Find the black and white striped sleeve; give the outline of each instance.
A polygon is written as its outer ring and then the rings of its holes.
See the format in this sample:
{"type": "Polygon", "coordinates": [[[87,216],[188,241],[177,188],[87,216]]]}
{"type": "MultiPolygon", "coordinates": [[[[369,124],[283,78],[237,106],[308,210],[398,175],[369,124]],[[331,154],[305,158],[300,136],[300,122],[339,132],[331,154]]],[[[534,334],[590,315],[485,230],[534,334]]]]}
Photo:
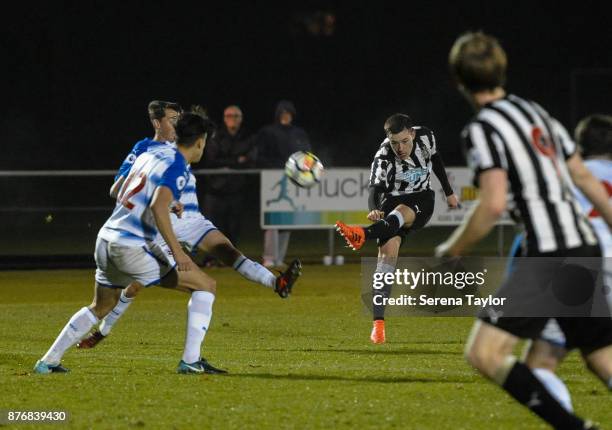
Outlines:
{"type": "Polygon", "coordinates": [[[423,128],[425,132],[424,138],[425,136],[425,142],[428,147],[427,149],[429,150],[430,155],[433,155],[437,153],[437,145],[435,137],[433,131],[427,128],[423,127],[423,128]]]}
{"type": "Polygon", "coordinates": [[[463,144],[468,166],[478,175],[484,171],[496,168],[507,170],[507,161],[504,146],[501,138],[488,123],[476,121],[471,123],[463,130],[462,135],[463,144]]]}
{"type": "Polygon", "coordinates": [[[369,183],[370,187],[376,187],[381,188],[385,190],[389,190],[389,180],[391,165],[390,161],[380,157],[375,157],[371,167],[371,172],[370,179],[369,183]]]}
{"type": "Polygon", "coordinates": [[[577,149],[577,145],[571,137],[563,125],[555,119],[551,117],[551,123],[552,131],[555,135],[556,140],[560,143],[561,149],[566,160],[576,153],[577,149]]]}

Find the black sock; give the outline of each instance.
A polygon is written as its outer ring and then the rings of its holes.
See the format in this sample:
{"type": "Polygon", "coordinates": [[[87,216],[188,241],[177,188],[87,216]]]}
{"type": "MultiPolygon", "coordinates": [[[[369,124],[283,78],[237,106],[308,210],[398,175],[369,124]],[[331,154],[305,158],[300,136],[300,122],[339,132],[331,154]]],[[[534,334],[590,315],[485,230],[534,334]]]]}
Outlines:
{"type": "Polygon", "coordinates": [[[381,289],[372,289],[373,305],[373,320],[384,320],[385,310],[386,306],[383,304],[383,298],[389,298],[391,293],[391,284],[385,283],[381,289]],[[382,303],[377,305],[376,303],[382,303]]]}
{"type": "Polygon", "coordinates": [[[510,371],[502,387],[519,402],[527,407],[556,429],[584,429],[584,421],[566,410],[546,389],[543,385],[534,375],[528,367],[520,362],[516,362],[510,371]]]}
{"type": "Polygon", "coordinates": [[[400,228],[399,221],[398,217],[394,215],[388,215],[387,217],[365,228],[364,228],[366,239],[379,239],[392,237],[400,228]]]}

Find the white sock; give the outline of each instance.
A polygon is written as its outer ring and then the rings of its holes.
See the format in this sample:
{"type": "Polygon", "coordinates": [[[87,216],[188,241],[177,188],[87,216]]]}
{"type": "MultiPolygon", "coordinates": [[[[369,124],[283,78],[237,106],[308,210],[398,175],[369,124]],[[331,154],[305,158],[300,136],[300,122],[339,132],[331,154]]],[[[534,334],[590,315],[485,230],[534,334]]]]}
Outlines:
{"type": "Polygon", "coordinates": [[[212,315],[212,307],[215,297],[212,293],[205,291],[196,291],[192,293],[191,298],[188,304],[188,312],[187,329],[184,354],[182,358],[185,363],[194,363],[200,359],[201,346],[210,323],[212,315]]]}
{"type": "Polygon", "coordinates": [[[99,329],[102,335],[107,336],[110,332],[112,328],[117,321],[123,314],[127,309],[134,299],[135,298],[128,298],[125,294],[125,288],[121,293],[120,297],[116,305],[103,319],[99,327],[99,329]]]}
{"type": "Polygon", "coordinates": [[[540,381],[554,398],[569,412],[573,412],[573,408],[571,400],[571,396],[566,386],[560,378],[548,369],[537,368],[532,370],[534,374],[540,381]]]}
{"type": "Polygon", "coordinates": [[[87,307],[83,307],[72,316],[46,354],[42,357],[42,361],[49,365],[55,365],[59,364],[66,350],[76,343],[91,330],[91,328],[99,321],[96,317],[87,307]]]}
{"type": "Polygon", "coordinates": [[[236,261],[233,266],[234,269],[244,277],[249,280],[270,288],[274,287],[276,280],[276,276],[270,271],[259,263],[253,261],[242,255],[236,261]]]}
{"type": "Polygon", "coordinates": [[[395,265],[389,264],[382,261],[378,261],[377,264],[376,268],[376,272],[383,273],[391,273],[395,272],[395,265]]]}
{"type": "Polygon", "coordinates": [[[405,222],[402,214],[398,210],[394,210],[389,213],[389,216],[393,216],[392,215],[397,217],[399,222],[399,227],[401,228],[404,224],[405,222]]]}

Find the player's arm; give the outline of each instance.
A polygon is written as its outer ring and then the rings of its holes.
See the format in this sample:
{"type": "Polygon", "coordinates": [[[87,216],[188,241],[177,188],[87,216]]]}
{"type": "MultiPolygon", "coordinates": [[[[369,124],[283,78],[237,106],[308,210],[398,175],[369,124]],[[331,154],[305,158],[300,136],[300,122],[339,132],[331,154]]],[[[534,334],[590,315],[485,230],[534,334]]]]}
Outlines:
{"type": "Polygon", "coordinates": [[[380,187],[370,186],[369,188],[368,205],[369,213],[367,217],[370,221],[377,221],[384,218],[385,214],[380,209],[382,206],[382,201],[384,194],[384,189],[380,187]]]}
{"type": "Polygon", "coordinates": [[[582,157],[578,153],[574,153],[567,161],[567,165],[572,179],[575,184],[580,190],[589,200],[601,215],[611,229],[612,227],[612,206],[609,202],[609,197],[607,191],[598,179],[594,177],[582,161],[582,157]]]}
{"type": "Polygon", "coordinates": [[[432,169],[441,184],[446,197],[447,201],[449,207],[455,208],[459,207],[459,203],[458,199],[454,193],[449,181],[443,161],[439,153],[437,152],[431,156],[432,169]]]}
{"type": "Polygon", "coordinates": [[[450,184],[442,158],[437,149],[437,142],[433,132],[425,127],[425,131],[429,138],[431,154],[432,169],[441,184],[446,197],[447,203],[450,208],[456,208],[460,207],[458,199],[454,193],[451,185],[450,184]]]}
{"type": "Polygon", "coordinates": [[[379,157],[377,153],[371,166],[371,170],[369,184],[368,209],[370,211],[367,216],[367,219],[373,222],[384,218],[385,214],[381,209],[385,192],[389,189],[389,182],[388,178],[390,170],[390,165],[388,161],[381,157],[379,157]]]}
{"type": "Polygon", "coordinates": [[[499,168],[494,168],[482,172],[479,176],[479,199],[476,204],[467,215],[463,222],[452,234],[447,240],[436,248],[436,256],[449,255],[454,256],[461,255],[471,247],[487,235],[493,228],[506,209],[507,195],[507,172],[499,168]]]}
{"type": "Polygon", "coordinates": [[[169,206],[174,199],[173,191],[168,187],[164,186],[158,186],[155,192],[150,206],[158,229],[161,235],[170,248],[177,264],[178,270],[187,271],[195,267],[191,259],[182,249],[173,230],[170,218],[169,206]]]}

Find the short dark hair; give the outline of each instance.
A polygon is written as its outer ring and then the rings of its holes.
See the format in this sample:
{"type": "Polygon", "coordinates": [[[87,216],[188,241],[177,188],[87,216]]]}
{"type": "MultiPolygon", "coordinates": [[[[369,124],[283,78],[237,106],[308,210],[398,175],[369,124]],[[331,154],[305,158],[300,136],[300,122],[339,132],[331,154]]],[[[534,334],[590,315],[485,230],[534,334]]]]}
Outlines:
{"type": "Polygon", "coordinates": [[[575,130],[575,139],[580,148],[582,153],[585,157],[592,156],[603,155],[612,156],[612,116],[600,114],[594,114],[586,117],[580,121],[575,130]]]}
{"type": "Polygon", "coordinates": [[[386,134],[395,134],[399,133],[405,129],[411,129],[414,125],[413,121],[408,115],[400,113],[396,113],[387,118],[384,124],[384,129],[386,134]]]}
{"type": "Polygon", "coordinates": [[[182,109],[179,103],[173,102],[157,100],[152,100],[148,105],[148,110],[149,116],[151,120],[157,119],[158,120],[164,118],[166,114],[164,110],[169,109],[175,110],[178,114],[182,113],[182,109]]]}
{"type": "Polygon", "coordinates": [[[180,117],[175,127],[177,139],[177,144],[186,147],[192,147],[198,139],[204,135],[210,136],[214,133],[215,127],[214,123],[209,119],[199,114],[191,112],[185,112],[180,117]]]}
{"type": "Polygon", "coordinates": [[[481,32],[469,32],[460,36],[453,45],[449,54],[449,63],[451,74],[455,81],[471,92],[476,92],[495,89],[497,87],[504,86],[506,80],[507,58],[506,53],[496,38],[481,32]]]}

